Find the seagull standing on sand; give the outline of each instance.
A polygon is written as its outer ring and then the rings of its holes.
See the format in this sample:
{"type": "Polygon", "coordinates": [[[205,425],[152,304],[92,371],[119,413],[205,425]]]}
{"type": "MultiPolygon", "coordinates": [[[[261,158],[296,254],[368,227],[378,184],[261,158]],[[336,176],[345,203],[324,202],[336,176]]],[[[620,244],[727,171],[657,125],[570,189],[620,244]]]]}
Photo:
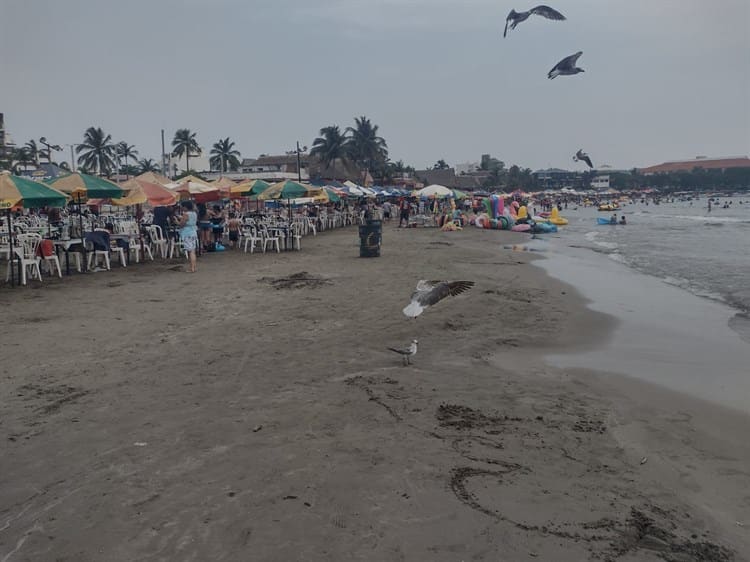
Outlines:
{"type": "Polygon", "coordinates": [[[511,30],[515,29],[516,26],[527,19],[532,15],[537,15],[542,16],[548,19],[561,21],[567,19],[561,13],[545,5],[539,5],[525,12],[516,12],[515,10],[511,10],[506,19],[505,29],[503,37],[506,37],[509,25],[511,30]]]}
{"type": "Polygon", "coordinates": [[[579,52],[564,58],[553,67],[553,69],[549,71],[548,76],[549,79],[553,79],[560,75],[573,75],[584,71],[584,70],[575,66],[579,57],[584,53],[580,50],[579,52]]]}
{"type": "Polygon", "coordinates": [[[439,302],[441,300],[448,296],[455,296],[469,289],[474,285],[474,281],[431,281],[421,280],[417,283],[416,290],[412,295],[411,302],[403,309],[403,313],[410,318],[415,318],[421,314],[424,309],[439,302]]]}
{"type": "Polygon", "coordinates": [[[583,152],[582,149],[579,149],[573,159],[575,161],[584,161],[589,167],[593,169],[593,165],[591,160],[587,153],[583,152]]]}
{"type": "Polygon", "coordinates": [[[410,357],[416,355],[417,351],[418,340],[414,338],[408,348],[401,348],[403,349],[388,347],[389,350],[401,355],[405,366],[410,364],[410,357]]]}

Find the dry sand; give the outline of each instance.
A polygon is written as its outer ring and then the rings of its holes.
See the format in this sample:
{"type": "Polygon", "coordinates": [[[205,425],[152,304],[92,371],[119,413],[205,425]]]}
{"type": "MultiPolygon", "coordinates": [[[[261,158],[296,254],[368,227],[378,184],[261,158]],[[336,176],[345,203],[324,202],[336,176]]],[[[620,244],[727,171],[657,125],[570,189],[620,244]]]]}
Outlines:
{"type": "Polygon", "coordinates": [[[399,230],[387,224],[381,258],[359,259],[355,228],[304,238],[302,252],[259,255],[224,253],[201,257],[195,276],[174,269],[179,262],[160,262],[47,282],[21,289],[0,288],[2,365],[0,373],[0,561],[217,561],[706,560],[746,560],[750,551],[750,454],[747,417],[620,377],[557,370],[543,362],[543,351],[596,343],[605,337],[612,320],[587,310],[576,292],[527,265],[530,255],[500,249],[515,235],[486,231],[399,230]],[[400,313],[419,278],[476,281],[472,291],[440,303],[412,321],[400,313]],[[415,336],[421,344],[411,367],[385,348],[406,344],[415,336]]]}

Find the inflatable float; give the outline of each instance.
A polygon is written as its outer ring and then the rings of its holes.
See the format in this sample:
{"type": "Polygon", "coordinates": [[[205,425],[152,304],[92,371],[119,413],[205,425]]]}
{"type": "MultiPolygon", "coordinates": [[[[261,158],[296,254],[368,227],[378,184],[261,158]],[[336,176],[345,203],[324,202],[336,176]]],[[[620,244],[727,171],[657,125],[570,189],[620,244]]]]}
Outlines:
{"type": "Polygon", "coordinates": [[[602,204],[598,206],[598,210],[607,212],[618,211],[620,208],[618,204],[613,204],[609,203],[607,204],[602,204]]]}
{"type": "Polygon", "coordinates": [[[562,217],[560,217],[558,209],[556,207],[552,209],[550,217],[548,220],[551,224],[561,226],[568,224],[568,220],[562,217]]]}

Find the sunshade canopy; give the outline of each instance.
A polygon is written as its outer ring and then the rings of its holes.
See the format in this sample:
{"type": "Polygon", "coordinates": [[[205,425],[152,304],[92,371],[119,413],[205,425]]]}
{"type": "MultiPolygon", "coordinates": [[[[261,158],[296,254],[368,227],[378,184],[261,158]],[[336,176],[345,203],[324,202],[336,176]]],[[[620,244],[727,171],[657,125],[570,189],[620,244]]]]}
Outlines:
{"type": "Polygon", "coordinates": [[[13,175],[4,170],[0,175],[0,209],[7,209],[18,206],[27,208],[50,207],[61,207],[66,204],[67,198],[65,194],[42,183],[13,175]]]}
{"type": "Polygon", "coordinates": [[[113,205],[124,206],[142,204],[147,203],[153,206],[167,206],[175,204],[178,199],[178,195],[165,187],[159,184],[133,178],[124,183],[123,187],[129,190],[128,195],[122,198],[112,200],[113,205]]]}
{"type": "Polygon", "coordinates": [[[258,199],[262,200],[275,199],[292,199],[315,196],[318,192],[311,186],[298,183],[293,181],[287,180],[272,185],[267,189],[258,195],[258,199]]]}
{"type": "Polygon", "coordinates": [[[50,180],[49,185],[62,192],[75,197],[98,198],[119,198],[123,197],[125,193],[123,189],[116,184],[106,179],[78,172],[76,172],[50,180]]]}

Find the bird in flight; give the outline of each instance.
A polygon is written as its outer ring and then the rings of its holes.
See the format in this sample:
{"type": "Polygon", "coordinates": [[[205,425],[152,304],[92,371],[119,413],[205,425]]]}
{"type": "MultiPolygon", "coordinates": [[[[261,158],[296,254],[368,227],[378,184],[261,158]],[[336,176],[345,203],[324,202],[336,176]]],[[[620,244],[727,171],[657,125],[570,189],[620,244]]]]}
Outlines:
{"type": "Polygon", "coordinates": [[[403,309],[403,313],[410,318],[415,318],[421,314],[427,307],[435,304],[448,296],[455,296],[469,289],[474,285],[474,281],[431,281],[421,280],[417,283],[416,290],[412,295],[411,302],[403,309]]]}
{"type": "Polygon", "coordinates": [[[516,12],[515,10],[511,10],[506,19],[505,29],[503,37],[507,37],[508,26],[512,30],[520,23],[526,20],[532,15],[538,15],[553,20],[566,20],[565,16],[559,12],[545,5],[540,5],[524,12],[516,12]]]}
{"type": "Polygon", "coordinates": [[[417,351],[418,339],[413,339],[409,347],[400,349],[398,348],[388,347],[388,350],[392,351],[401,355],[403,359],[404,365],[410,365],[410,357],[416,355],[417,351]]]}
{"type": "Polygon", "coordinates": [[[585,71],[577,66],[576,68],[577,61],[584,52],[580,51],[565,58],[559,62],[549,71],[548,76],[549,79],[553,79],[560,75],[572,75],[585,71]]]}
{"type": "Polygon", "coordinates": [[[575,161],[584,161],[589,167],[593,169],[593,165],[591,160],[588,154],[582,151],[582,149],[579,149],[573,159],[575,161]]]}

